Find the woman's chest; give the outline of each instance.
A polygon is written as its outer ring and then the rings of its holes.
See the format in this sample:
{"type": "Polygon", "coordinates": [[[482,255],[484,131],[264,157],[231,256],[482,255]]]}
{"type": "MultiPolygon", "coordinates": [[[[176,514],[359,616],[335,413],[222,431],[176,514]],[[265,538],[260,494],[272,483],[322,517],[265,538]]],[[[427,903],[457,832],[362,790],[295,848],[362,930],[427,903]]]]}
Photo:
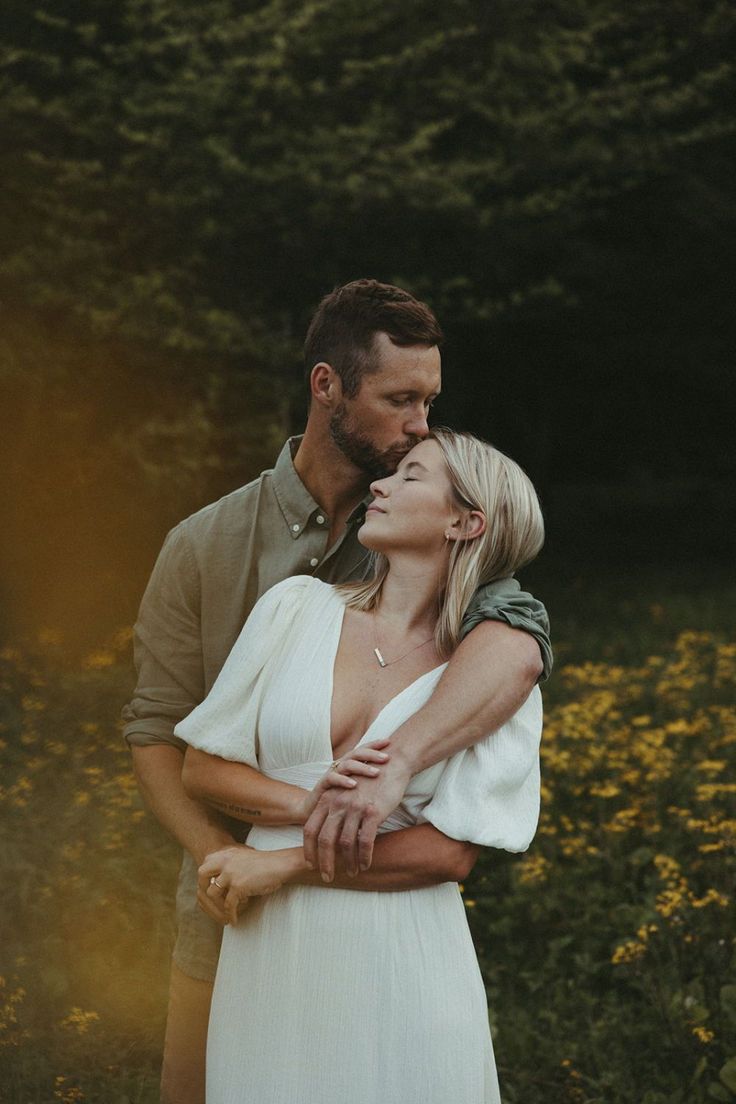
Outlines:
{"type": "Polygon", "coordinates": [[[334,665],[330,709],[330,736],[334,756],[338,758],[357,744],[375,721],[390,704],[420,677],[436,666],[437,659],[432,650],[431,656],[407,656],[399,663],[381,667],[376,656],[368,619],[347,609],[334,665]]]}

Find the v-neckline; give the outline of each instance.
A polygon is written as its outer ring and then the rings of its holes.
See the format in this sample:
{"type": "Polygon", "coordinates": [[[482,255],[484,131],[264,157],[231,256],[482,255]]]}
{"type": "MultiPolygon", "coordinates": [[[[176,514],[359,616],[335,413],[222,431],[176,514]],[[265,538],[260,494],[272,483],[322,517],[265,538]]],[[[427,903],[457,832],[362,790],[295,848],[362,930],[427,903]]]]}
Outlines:
{"type": "MultiPolygon", "coordinates": [[[[346,604],[337,592],[334,587],[330,586],[332,596],[339,604],[341,608],[336,620],[335,633],[332,655],[329,664],[329,679],[327,701],[327,741],[330,753],[330,758],[334,758],[334,746],[332,738],[332,710],[334,694],[335,674],[335,668],[342,632],[346,608],[346,604]]],[[[447,660],[420,675],[386,702],[371,721],[355,747],[369,741],[371,732],[388,708],[424,679],[447,666],[447,660]]]]}

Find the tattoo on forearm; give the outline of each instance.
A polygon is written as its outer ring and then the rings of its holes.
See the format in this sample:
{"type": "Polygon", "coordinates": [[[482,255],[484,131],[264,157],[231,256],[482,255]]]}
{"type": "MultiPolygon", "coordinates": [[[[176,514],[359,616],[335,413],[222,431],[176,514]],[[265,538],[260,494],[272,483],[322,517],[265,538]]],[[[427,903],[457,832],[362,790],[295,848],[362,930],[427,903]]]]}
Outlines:
{"type": "Polygon", "coordinates": [[[236,804],[224,802],[212,799],[210,803],[222,811],[233,814],[240,815],[244,817],[260,817],[262,814],[262,810],[244,807],[236,804]]]}

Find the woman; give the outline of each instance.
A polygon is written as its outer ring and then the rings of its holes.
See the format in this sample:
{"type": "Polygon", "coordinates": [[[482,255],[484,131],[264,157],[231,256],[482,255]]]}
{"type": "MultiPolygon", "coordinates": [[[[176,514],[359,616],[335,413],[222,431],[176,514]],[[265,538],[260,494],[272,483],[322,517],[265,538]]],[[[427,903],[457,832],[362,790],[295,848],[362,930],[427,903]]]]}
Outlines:
{"type": "MultiPolygon", "coordinates": [[[[376,575],[367,583],[331,587],[311,577],[292,577],[266,593],[254,609],[211,694],[175,731],[197,752],[188,751],[184,782],[192,794],[219,804],[233,796],[224,779],[214,794],[212,778],[223,779],[223,758],[256,767],[239,796],[237,813],[247,820],[249,807],[259,814],[246,846],[211,855],[200,871],[204,901],[225,910],[231,923],[225,934],[214,994],[208,1045],[208,1104],[448,1104],[487,1104],[500,1101],[488,1026],[485,996],[456,882],[449,881],[403,892],[371,892],[349,889],[322,889],[304,860],[300,830],[324,784],[352,785],[346,774],[373,773],[384,758],[387,739],[431,694],[457,641],[462,614],[478,584],[511,574],[537,554],[544,536],[541,515],[533,487],[518,466],[488,445],[465,435],[436,430],[406,456],[393,476],[376,482],[359,540],[376,554],[376,575]]],[[[427,821],[451,838],[518,851],[527,848],[536,827],[539,798],[538,746],[541,729],[540,693],[535,689],[510,723],[472,748],[415,775],[401,805],[382,826],[385,831],[427,821]]]]}

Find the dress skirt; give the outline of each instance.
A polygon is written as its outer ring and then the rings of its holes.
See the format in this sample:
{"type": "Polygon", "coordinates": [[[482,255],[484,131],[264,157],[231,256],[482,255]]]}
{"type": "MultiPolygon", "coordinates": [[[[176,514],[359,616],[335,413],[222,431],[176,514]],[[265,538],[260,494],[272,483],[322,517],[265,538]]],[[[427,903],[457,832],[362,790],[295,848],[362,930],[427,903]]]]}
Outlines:
{"type": "Polygon", "coordinates": [[[207,1104],[500,1104],[483,986],[457,883],[446,883],[433,887],[389,893],[293,886],[250,902],[237,927],[225,931],[211,1015],[208,1049],[207,1104]]]}

